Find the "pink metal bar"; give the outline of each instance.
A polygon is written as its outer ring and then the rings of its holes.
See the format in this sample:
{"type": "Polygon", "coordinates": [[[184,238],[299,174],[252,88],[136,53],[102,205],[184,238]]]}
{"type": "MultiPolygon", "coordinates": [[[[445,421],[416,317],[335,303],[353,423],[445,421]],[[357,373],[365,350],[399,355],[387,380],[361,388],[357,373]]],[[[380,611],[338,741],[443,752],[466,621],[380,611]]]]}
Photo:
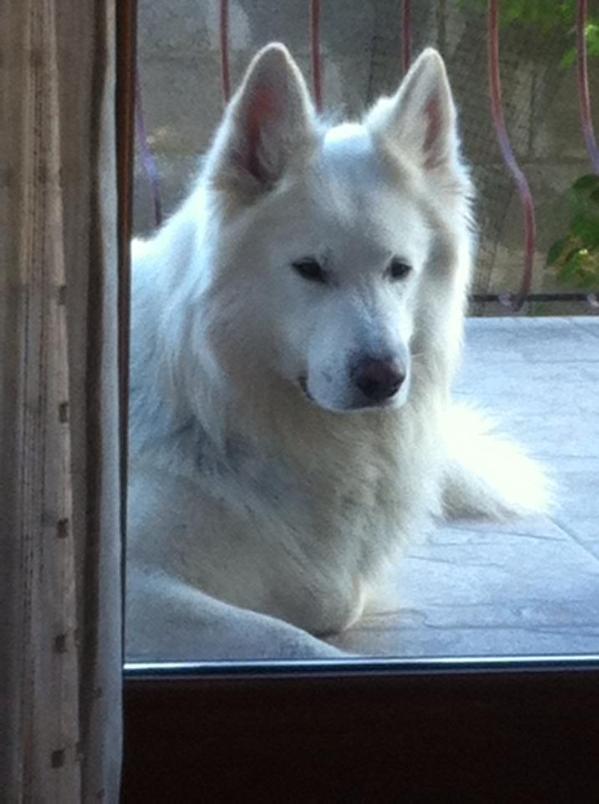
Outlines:
{"type": "Polygon", "coordinates": [[[591,113],[591,107],[588,74],[587,51],[585,32],[587,22],[588,4],[587,0],[578,0],[576,28],[577,36],[577,77],[581,122],[583,134],[587,150],[595,173],[599,174],[599,150],[595,137],[591,113]]]}
{"type": "Polygon", "coordinates": [[[402,7],[402,73],[405,75],[409,69],[411,62],[412,31],[411,18],[411,0],[403,0],[402,7]]]}
{"type": "Polygon", "coordinates": [[[220,44],[221,66],[221,79],[223,99],[225,104],[230,100],[230,80],[229,57],[229,18],[228,9],[229,7],[228,0],[220,0],[220,44]]]}
{"type": "Polygon", "coordinates": [[[499,62],[499,27],[498,23],[499,9],[499,0],[489,0],[488,13],[488,62],[492,116],[501,153],[506,166],[512,175],[522,202],[524,221],[524,265],[521,286],[517,295],[510,300],[515,311],[521,308],[530,290],[532,282],[536,232],[534,203],[528,183],[516,160],[506,128],[503,111],[499,62]]]}
{"type": "Polygon", "coordinates": [[[149,184],[154,216],[154,223],[158,228],[162,222],[162,208],[160,190],[160,183],[159,174],[156,161],[150,147],[145,126],[142,99],[141,85],[137,68],[135,74],[135,125],[139,151],[142,160],[143,168],[149,184]]]}
{"type": "Polygon", "coordinates": [[[317,111],[320,113],[323,107],[323,98],[322,85],[323,81],[320,42],[320,0],[311,0],[310,7],[310,28],[311,56],[313,87],[314,98],[317,111]]]}

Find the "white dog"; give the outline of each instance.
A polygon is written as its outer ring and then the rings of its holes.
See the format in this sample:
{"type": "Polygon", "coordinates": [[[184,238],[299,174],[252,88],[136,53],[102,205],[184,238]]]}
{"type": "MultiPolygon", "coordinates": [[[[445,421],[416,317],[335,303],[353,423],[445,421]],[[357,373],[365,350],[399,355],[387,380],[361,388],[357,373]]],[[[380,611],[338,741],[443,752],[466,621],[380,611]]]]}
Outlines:
{"type": "Polygon", "coordinates": [[[421,533],[434,515],[503,517],[542,511],[547,497],[543,472],[515,446],[492,437],[480,416],[452,405],[450,388],[459,358],[473,247],[470,217],[471,184],[460,158],[455,109],[442,60],[435,50],[423,51],[393,97],[380,99],[361,122],[326,128],[315,116],[303,78],[285,47],[274,43],[258,53],[227,110],[197,185],[182,207],[151,240],[134,243],[129,566],[129,631],[135,644],[180,618],[190,630],[201,626],[203,592],[234,605],[269,614],[317,634],[339,632],[360,618],[383,571],[409,536],[421,533]],[[154,620],[158,611],[170,612],[160,623],[154,620]]]}

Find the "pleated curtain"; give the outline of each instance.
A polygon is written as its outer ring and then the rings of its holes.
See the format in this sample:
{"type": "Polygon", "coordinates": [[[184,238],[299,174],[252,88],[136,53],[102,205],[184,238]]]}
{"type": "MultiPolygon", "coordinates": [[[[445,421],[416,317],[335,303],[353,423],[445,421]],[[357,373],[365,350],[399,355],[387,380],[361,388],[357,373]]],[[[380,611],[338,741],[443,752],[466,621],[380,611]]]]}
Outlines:
{"type": "Polygon", "coordinates": [[[0,709],[0,800],[42,802],[117,801],[121,760],[121,679],[122,651],[121,596],[123,367],[121,354],[123,304],[119,297],[119,200],[117,190],[116,46],[117,0],[3,0],[0,4],[0,709]]]}

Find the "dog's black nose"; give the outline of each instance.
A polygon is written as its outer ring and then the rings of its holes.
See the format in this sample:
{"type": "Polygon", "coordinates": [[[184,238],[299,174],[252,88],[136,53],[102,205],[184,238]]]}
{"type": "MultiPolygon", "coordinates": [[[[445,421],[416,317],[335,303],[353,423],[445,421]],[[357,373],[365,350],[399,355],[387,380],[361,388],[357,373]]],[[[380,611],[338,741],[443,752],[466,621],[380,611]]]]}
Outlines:
{"type": "Polygon", "coordinates": [[[374,402],[381,402],[395,395],[406,377],[395,361],[371,358],[364,358],[356,366],[353,373],[353,379],[355,384],[368,399],[374,402]]]}

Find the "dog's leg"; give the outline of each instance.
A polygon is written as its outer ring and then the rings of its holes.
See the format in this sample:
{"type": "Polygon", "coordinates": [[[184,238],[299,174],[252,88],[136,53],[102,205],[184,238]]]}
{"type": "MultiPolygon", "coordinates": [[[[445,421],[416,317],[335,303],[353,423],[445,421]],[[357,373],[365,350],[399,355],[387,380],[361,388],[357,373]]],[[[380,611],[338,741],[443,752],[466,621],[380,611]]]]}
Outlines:
{"type": "Polygon", "coordinates": [[[539,464],[525,454],[521,447],[509,440],[493,433],[493,424],[477,411],[456,404],[450,411],[445,423],[444,438],[446,453],[443,475],[442,498],[444,514],[449,518],[482,518],[503,520],[514,517],[546,513],[551,506],[551,492],[552,484],[539,464]]]}
{"type": "Polygon", "coordinates": [[[286,622],[245,609],[235,607],[217,600],[184,583],[159,572],[151,573],[129,568],[127,582],[127,612],[126,629],[127,656],[130,661],[195,661],[218,660],[340,658],[348,655],[286,622]]]}

